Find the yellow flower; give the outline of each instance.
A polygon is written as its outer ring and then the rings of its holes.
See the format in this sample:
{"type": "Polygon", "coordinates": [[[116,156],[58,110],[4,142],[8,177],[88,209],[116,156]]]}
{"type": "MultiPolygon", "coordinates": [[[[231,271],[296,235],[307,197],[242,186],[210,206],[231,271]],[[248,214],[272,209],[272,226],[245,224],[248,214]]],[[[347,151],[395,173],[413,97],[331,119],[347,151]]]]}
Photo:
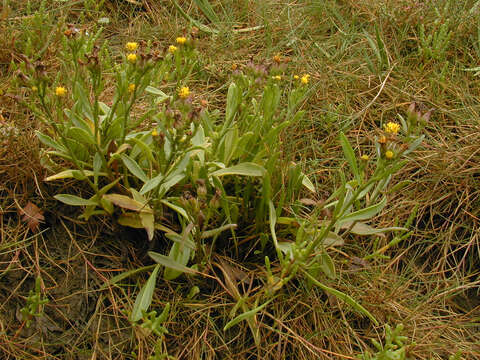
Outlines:
{"type": "Polygon", "coordinates": [[[179,90],[179,94],[178,92],[180,98],[187,98],[189,96],[190,92],[188,87],[183,87],[179,90]]]}
{"type": "Polygon", "coordinates": [[[67,91],[64,87],[56,87],[55,92],[56,96],[60,97],[64,97],[66,95],[67,91]]]}
{"type": "Polygon", "coordinates": [[[361,156],[361,159],[365,161],[368,161],[369,160],[369,156],[365,154],[361,156]]]}
{"type": "Polygon", "coordinates": [[[177,37],[176,39],[176,43],[182,45],[184,45],[186,43],[187,39],[184,37],[177,37]]]}
{"type": "Polygon", "coordinates": [[[168,51],[172,54],[176,52],[178,48],[176,46],[172,45],[170,45],[168,49],[168,51]]]}
{"type": "Polygon", "coordinates": [[[281,76],[279,75],[275,75],[277,76],[273,76],[272,78],[277,81],[280,81],[281,80],[281,76]]]}
{"type": "Polygon", "coordinates": [[[138,43],[136,42],[127,42],[125,46],[125,48],[126,50],[131,52],[135,51],[138,47],[138,43]]]}
{"type": "Polygon", "coordinates": [[[300,77],[298,75],[294,75],[294,77],[292,77],[296,80],[298,80],[300,77]]]}
{"type": "Polygon", "coordinates": [[[392,134],[396,134],[398,133],[400,129],[400,125],[398,123],[392,122],[388,122],[388,123],[384,125],[384,128],[385,132],[392,134]]]}
{"type": "Polygon", "coordinates": [[[133,93],[135,91],[136,87],[136,85],[132,83],[130,85],[129,83],[128,90],[129,93],[133,93]]]}
{"type": "Polygon", "coordinates": [[[38,91],[38,87],[36,86],[32,86],[31,89],[33,92],[37,92],[38,91]]]}
{"type": "Polygon", "coordinates": [[[231,68],[233,71],[237,70],[238,66],[235,62],[234,64],[232,64],[231,68]]]}
{"type": "Polygon", "coordinates": [[[158,133],[157,129],[153,129],[152,134],[152,136],[156,137],[157,136],[160,134],[158,133]]]}
{"type": "Polygon", "coordinates": [[[127,55],[127,59],[130,63],[134,64],[135,63],[137,59],[137,55],[133,53],[131,53],[127,55]]]}
{"type": "Polygon", "coordinates": [[[301,78],[302,85],[303,84],[308,84],[310,76],[309,74],[304,74],[301,78]]]}
{"type": "Polygon", "coordinates": [[[385,153],[385,157],[388,159],[390,159],[394,158],[394,154],[393,151],[389,150],[388,149],[385,153]]]}

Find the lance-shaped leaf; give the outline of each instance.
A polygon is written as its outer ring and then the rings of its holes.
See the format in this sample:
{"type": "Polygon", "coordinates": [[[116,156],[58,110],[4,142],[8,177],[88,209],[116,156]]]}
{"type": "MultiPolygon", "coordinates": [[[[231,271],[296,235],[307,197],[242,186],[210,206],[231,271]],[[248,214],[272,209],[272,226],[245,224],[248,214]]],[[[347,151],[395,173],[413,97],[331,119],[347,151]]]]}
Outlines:
{"type": "Polygon", "coordinates": [[[347,222],[351,222],[371,219],[375,215],[382,211],[385,206],[387,201],[385,196],[380,202],[376,204],[360,210],[353,212],[341,217],[338,221],[337,225],[343,224],[347,222]]]}
{"type": "Polygon", "coordinates": [[[217,177],[228,175],[238,175],[245,176],[260,177],[264,176],[266,170],[261,166],[257,164],[249,162],[244,162],[246,163],[242,163],[226,168],[217,170],[210,174],[213,176],[219,176],[217,177]]]}
{"type": "Polygon", "coordinates": [[[85,199],[74,195],[66,194],[58,194],[54,196],[54,198],[68,205],[75,206],[87,206],[94,205],[92,206],[98,205],[96,201],[89,199],[85,199]]]}
{"type": "Polygon", "coordinates": [[[147,281],[140,291],[137,297],[131,314],[129,320],[133,322],[139,321],[142,317],[142,311],[146,312],[148,309],[151,303],[158,273],[161,266],[157,265],[147,281]]]}

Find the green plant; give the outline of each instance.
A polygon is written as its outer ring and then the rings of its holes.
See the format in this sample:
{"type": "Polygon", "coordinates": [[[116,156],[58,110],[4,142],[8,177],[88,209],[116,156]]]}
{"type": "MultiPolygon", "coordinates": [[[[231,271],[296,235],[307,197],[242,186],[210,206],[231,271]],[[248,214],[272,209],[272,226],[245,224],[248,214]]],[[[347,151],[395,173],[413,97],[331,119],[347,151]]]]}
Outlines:
{"type": "MultiPolygon", "coordinates": [[[[403,158],[419,146],[424,137],[416,135],[413,123],[403,122],[402,132],[399,124],[390,121],[376,141],[376,164],[363,155],[360,162],[345,135],[341,133],[340,142],[352,175],[351,179],[340,171],[339,185],[325,202],[310,201],[314,208],[306,212],[297,199],[305,190],[312,194],[317,191],[311,180],[303,173],[301,165],[284,160],[280,145],[284,130],[300,121],[305,113],[298,108],[308,94],[309,74],[293,77],[286,75],[283,63],[269,66],[250,64],[236,73],[228,88],[224,113],[197,105],[187,82],[197,64],[192,39],[180,38],[163,53],[152,43],[129,42],[125,46],[127,51],[117,63],[106,42],[97,47],[102,28],[90,35],[71,27],[64,31],[64,70],[52,84],[43,64],[26,61],[20,76],[36,100],[25,103],[46,125],[48,133],[36,132],[40,141],[51,149],[43,155],[43,163],[56,173],[46,181],[73,179],[87,185],[87,189],[78,185],[77,192],[85,195],[57,194],[56,199],[70,205],[83,207],[82,219],[97,215],[114,216],[121,225],[144,229],[150,241],[158,231],[171,243],[168,255],[149,251],[150,257],[164,268],[163,277],[170,281],[184,273],[193,275],[201,273],[208,266],[219,242],[238,253],[242,252],[236,233],[253,233],[261,239],[259,252],[265,252],[265,285],[247,296],[232,290],[236,303],[231,312],[232,320],[224,326],[225,331],[242,321],[247,321],[257,345],[260,340],[257,314],[273,301],[278,292],[293,278],[302,278],[341,299],[377,323],[372,315],[349,295],[320,282],[322,274],[330,278],[336,277],[334,261],[327,251],[329,247],[342,245],[348,234],[367,235],[406,229],[400,228],[378,229],[366,223],[382,211],[387,203],[385,192],[393,176],[406,162],[403,158]],[[104,93],[109,71],[115,73],[113,96],[104,93]],[[157,86],[164,80],[174,83],[161,89],[157,86]],[[67,77],[68,69],[73,70],[73,76],[67,77]],[[270,258],[278,260],[271,265],[270,258]]],[[[158,265],[137,297],[130,320],[135,323],[144,315],[150,305],[159,269],[158,265]]]]}
{"type": "Polygon", "coordinates": [[[407,360],[407,347],[410,346],[404,343],[409,339],[405,336],[402,336],[401,334],[404,328],[403,324],[398,324],[393,331],[387,323],[385,326],[385,344],[380,343],[374,339],[371,340],[377,351],[373,354],[370,354],[368,351],[360,356],[359,358],[363,360],[407,360]]]}
{"type": "Polygon", "coordinates": [[[364,30],[365,36],[371,48],[374,53],[376,59],[375,63],[371,61],[370,57],[365,54],[365,58],[367,62],[367,65],[371,72],[375,74],[379,74],[383,71],[387,70],[390,66],[390,62],[387,50],[381,34],[380,29],[377,24],[375,27],[375,40],[364,30]]]}
{"type": "Polygon", "coordinates": [[[43,306],[50,301],[46,298],[42,298],[41,284],[42,280],[40,276],[38,276],[35,282],[35,286],[34,290],[30,290],[29,295],[26,300],[26,304],[20,311],[22,316],[22,320],[25,321],[26,327],[28,328],[30,327],[34,317],[38,317],[43,316],[43,306]]]}

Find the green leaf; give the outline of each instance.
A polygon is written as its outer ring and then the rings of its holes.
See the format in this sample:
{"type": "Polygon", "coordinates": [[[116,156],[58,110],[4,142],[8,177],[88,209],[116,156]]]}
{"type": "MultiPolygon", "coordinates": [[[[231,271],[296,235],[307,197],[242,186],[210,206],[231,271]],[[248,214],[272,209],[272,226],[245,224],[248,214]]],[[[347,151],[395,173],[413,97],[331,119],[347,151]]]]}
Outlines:
{"type": "Polygon", "coordinates": [[[351,213],[341,217],[336,224],[340,225],[348,222],[366,220],[370,219],[381,211],[382,211],[385,206],[387,202],[386,196],[380,202],[374,205],[368,207],[351,213]]]}
{"type": "Polygon", "coordinates": [[[225,331],[234,326],[242,321],[247,320],[251,318],[264,308],[271,302],[274,300],[270,298],[270,300],[263,304],[253,309],[243,313],[239,315],[230,321],[224,326],[223,330],[225,331]]]}
{"type": "MultiPolygon", "coordinates": [[[[139,229],[145,227],[141,220],[140,215],[139,213],[123,213],[125,214],[121,214],[118,218],[117,221],[120,225],[139,229]]],[[[173,232],[173,230],[161,224],[155,222],[154,226],[155,230],[159,230],[168,233],[166,234],[173,232]]]]}
{"type": "Polygon", "coordinates": [[[145,89],[146,92],[152,94],[161,96],[165,96],[168,97],[164,92],[152,86],[147,86],[145,89]]]}
{"type": "Polygon", "coordinates": [[[190,219],[186,211],[181,207],[170,202],[166,200],[161,200],[160,202],[175,211],[179,214],[183,216],[185,219],[190,220],[190,219]]]}
{"type": "Polygon", "coordinates": [[[210,230],[202,232],[201,237],[203,239],[217,236],[218,235],[224,231],[234,229],[237,227],[237,224],[229,224],[210,230]]]}
{"type": "Polygon", "coordinates": [[[344,244],[344,242],[343,238],[339,235],[333,232],[329,232],[323,242],[323,246],[325,247],[334,246],[340,246],[344,244]]]}
{"type": "Polygon", "coordinates": [[[77,206],[88,206],[92,205],[94,206],[99,205],[94,201],[90,199],[85,199],[74,195],[66,194],[58,194],[54,196],[54,198],[68,205],[77,206]]]}
{"type": "Polygon", "coordinates": [[[42,132],[36,131],[35,132],[35,133],[39,140],[45,145],[54,149],[55,149],[61,153],[66,153],[67,151],[65,147],[54,140],[49,136],[41,133],[42,132]]]}
{"type": "Polygon", "coordinates": [[[328,253],[324,252],[323,252],[319,255],[319,259],[318,259],[321,270],[331,279],[335,279],[336,276],[335,265],[332,259],[328,253]]]}
{"type": "MultiPolygon", "coordinates": [[[[48,177],[43,180],[46,181],[51,181],[69,178],[75,178],[81,180],[85,178],[87,176],[94,176],[94,172],[93,172],[89,170],[83,170],[83,175],[82,174],[79,170],[75,170],[69,169],[48,177]],[[79,179],[79,174],[81,175],[79,179]],[[84,174],[85,177],[83,177],[84,174]]],[[[103,173],[99,173],[100,176],[104,176],[107,174],[103,173]]]]}
{"type": "Polygon", "coordinates": [[[123,162],[130,172],[139,179],[145,183],[149,180],[149,179],[145,173],[138,164],[138,163],[127,155],[125,154],[120,154],[120,156],[123,162]]]}
{"type": "Polygon", "coordinates": [[[142,311],[146,312],[150,305],[153,297],[153,293],[155,289],[156,281],[158,273],[161,266],[157,265],[144,286],[142,288],[137,296],[132,312],[129,319],[131,322],[135,322],[139,321],[142,317],[142,311]]]}
{"type": "Polygon", "coordinates": [[[150,265],[123,272],[113,277],[103,284],[99,289],[101,291],[112,285],[114,285],[123,280],[127,278],[142,272],[149,271],[159,265],[156,264],[154,265],[150,265]]]}
{"type": "Polygon", "coordinates": [[[316,191],[315,187],[311,181],[306,175],[302,173],[303,177],[302,178],[302,185],[312,192],[315,193],[316,193],[316,191]]]}
{"type": "Polygon", "coordinates": [[[68,137],[73,139],[82,144],[86,144],[95,145],[96,143],[94,138],[92,134],[81,128],[77,127],[72,127],[68,130],[67,135],[68,137]]]}
{"type": "Polygon", "coordinates": [[[139,215],[141,220],[141,222],[147,233],[148,237],[150,241],[153,239],[155,227],[155,223],[154,214],[151,212],[145,211],[141,211],[139,215]]]}
{"type": "MultiPolygon", "coordinates": [[[[189,247],[182,245],[188,240],[193,241],[189,233],[182,233],[182,243],[176,242],[172,245],[170,250],[168,258],[175,262],[175,263],[186,267],[190,258],[192,251],[189,247]]],[[[185,271],[166,267],[164,273],[164,278],[167,280],[173,280],[181,275],[185,271]]]]}
{"type": "Polygon", "coordinates": [[[158,175],[151,179],[146,182],[145,183],[140,190],[141,195],[142,194],[145,194],[159,186],[160,184],[163,180],[163,174],[158,174],[158,175]]]}
{"type": "Polygon", "coordinates": [[[171,258],[155,252],[149,251],[148,254],[153,260],[159,264],[164,266],[164,267],[178,271],[184,273],[196,274],[197,272],[194,270],[184,265],[179,263],[171,258]]]}
{"type": "MultiPolygon", "coordinates": [[[[383,233],[391,231],[408,231],[408,229],[401,227],[394,227],[382,228],[378,229],[364,223],[360,222],[356,222],[353,226],[350,232],[357,235],[364,235],[362,236],[371,235],[379,235],[384,236],[383,233]]],[[[352,222],[342,224],[341,228],[346,229],[350,228],[352,222]]]]}
{"type": "Polygon", "coordinates": [[[217,170],[209,175],[216,176],[235,175],[248,176],[257,177],[261,177],[265,175],[266,170],[261,166],[257,164],[249,162],[244,162],[246,163],[242,163],[226,168],[217,170]]]}
{"type": "Polygon", "coordinates": [[[103,197],[119,207],[135,211],[146,211],[148,207],[151,211],[147,204],[144,204],[133,199],[127,196],[119,194],[107,194],[103,196],[103,197]]]}
{"type": "Polygon", "coordinates": [[[232,82],[228,88],[226,108],[226,116],[224,125],[222,129],[223,134],[229,129],[235,115],[240,104],[242,96],[241,95],[241,91],[239,87],[233,82],[232,82]]]}
{"type": "Polygon", "coordinates": [[[343,151],[346,158],[356,179],[359,183],[361,182],[361,178],[356,159],[355,154],[348,140],[342,131],[340,134],[340,139],[343,151]]]}
{"type": "Polygon", "coordinates": [[[335,289],[329,287],[321,283],[304,270],[302,270],[303,272],[312,282],[323,290],[335,296],[350,305],[356,310],[361,313],[367,316],[374,324],[378,326],[378,322],[372,314],[361,305],[348,295],[335,289]]]}

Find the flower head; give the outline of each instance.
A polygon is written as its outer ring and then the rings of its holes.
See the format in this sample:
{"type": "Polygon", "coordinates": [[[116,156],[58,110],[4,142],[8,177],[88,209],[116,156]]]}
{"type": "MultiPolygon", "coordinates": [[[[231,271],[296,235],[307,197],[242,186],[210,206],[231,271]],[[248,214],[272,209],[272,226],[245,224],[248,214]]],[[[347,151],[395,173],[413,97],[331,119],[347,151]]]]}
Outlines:
{"type": "Polygon", "coordinates": [[[300,78],[298,75],[294,75],[293,77],[296,81],[297,80],[300,78]]]}
{"type": "Polygon", "coordinates": [[[151,134],[155,137],[159,135],[158,131],[156,130],[158,129],[153,129],[151,134]]]}
{"type": "Polygon", "coordinates": [[[368,161],[369,160],[369,156],[365,154],[361,156],[361,160],[368,161]]]}
{"type": "Polygon", "coordinates": [[[65,97],[67,92],[67,91],[64,87],[58,86],[60,87],[56,87],[55,92],[56,96],[59,97],[65,97]]]}
{"type": "Polygon", "coordinates": [[[172,54],[174,54],[178,49],[176,46],[172,45],[170,45],[168,49],[168,51],[172,54]]]}
{"type": "Polygon", "coordinates": [[[277,76],[273,76],[272,78],[277,81],[280,81],[281,80],[281,76],[279,75],[275,75],[277,76]]]}
{"type": "Polygon", "coordinates": [[[133,64],[136,63],[137,59],[137,55],[133,53],[131,53],[127,55],[127,60],[131,63],[133,64]]]}
{"type": "Polygon", "coordinates": [[[394,153],[393,151],[389,150],[388,149],[385,153],[385,157],[388,159],[393,159],[395,154],[394,153]]]}
{"type": "Polygon", "coordinates": [[[184,87],[180,88],[180,89],[178,93],[179,97],[184,99],[188,97],[190,93],[189,88],[187,87],[184,87]]]}
{"type": "Polygon", "coordinates": [[[176,43],[182,45],[184,45],[186,43],[187,39],[184,37],[177,37],[176,39],[176,43]]]}
{"type": "Polygon", "coordinates": [[[128,88],[128,92],[131,93],[133,93],[135,91],[136,87],[137,86],[133,83],[129,84],[128,88]]]}
{"type": "Polygon", "coordinates": [[[384,125],[384,129],[386,133],[392,134],[396,134],[398,133],[400,129],[400,125],[398,123],[392,122],[388,122],[388,123],[384,125]]]}
{"type": "Polygon", "coordinates": [[[301,78],[301,83],[304,84],[308,84],[310,76],[309,74],[304,74],[301,78]]]}
{"type": "Polygon", "coordinates": [[[135,51],[138,47],[138,43],[136,42],[127,42],[125,46],[125,48],[126,50],[131,52],[135,51]]]}
{"type": "Polygon", "coordinates": [[[38,91],[38,87],[36,86],[32,86],[31,89],[33,92],[37,92],[38,91]]]}

